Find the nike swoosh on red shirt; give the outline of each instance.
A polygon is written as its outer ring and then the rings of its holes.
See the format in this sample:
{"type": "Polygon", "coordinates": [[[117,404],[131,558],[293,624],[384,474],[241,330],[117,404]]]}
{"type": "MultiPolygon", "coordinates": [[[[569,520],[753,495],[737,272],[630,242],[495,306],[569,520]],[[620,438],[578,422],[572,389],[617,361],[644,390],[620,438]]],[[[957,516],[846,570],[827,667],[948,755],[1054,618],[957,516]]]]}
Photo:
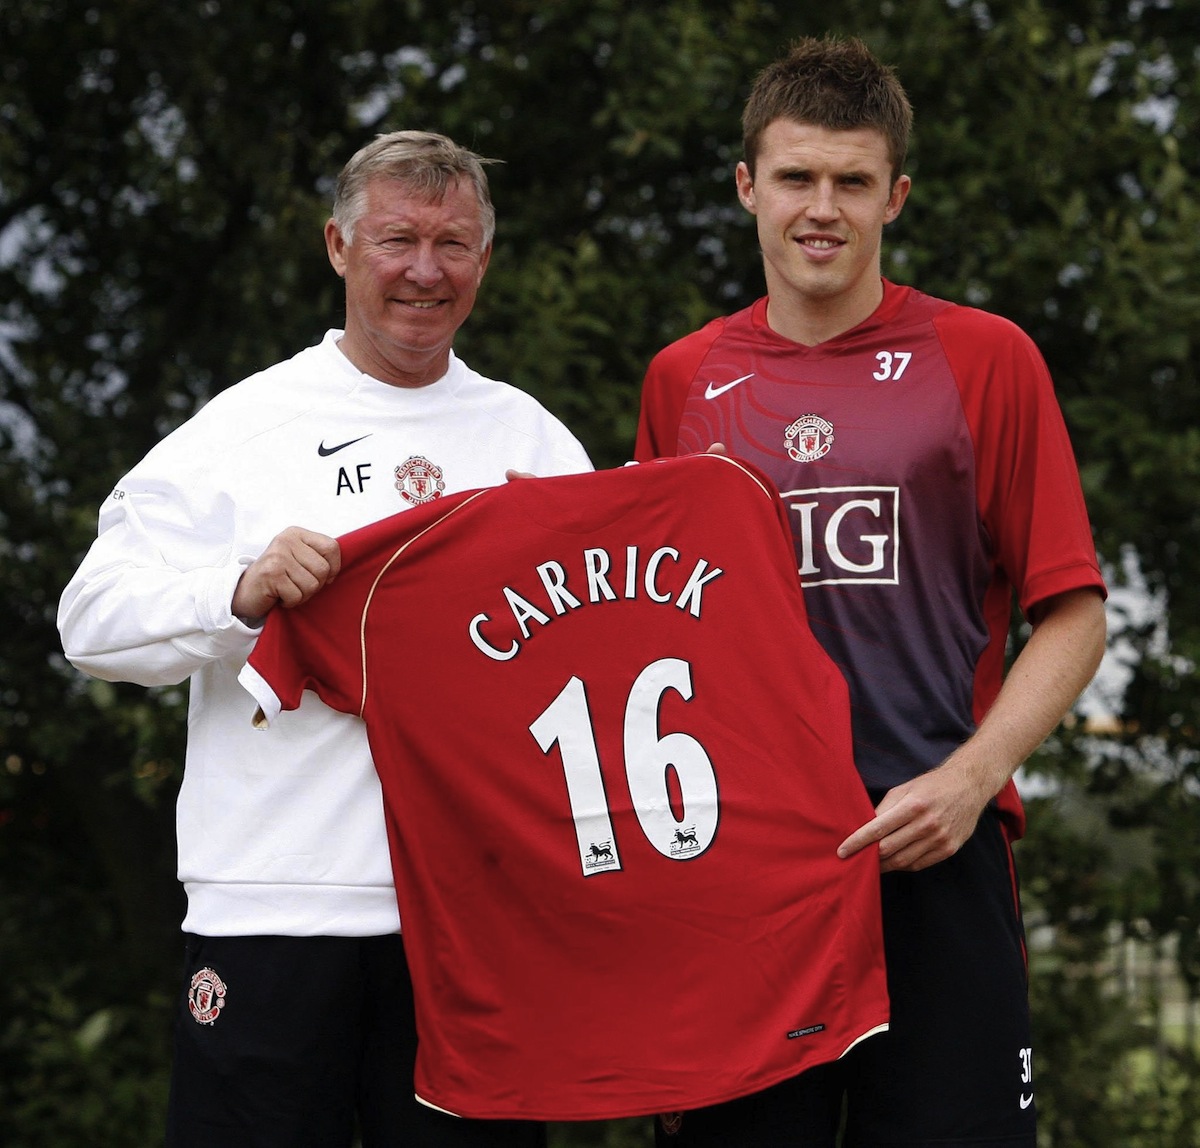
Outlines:
{"type": "Polygon", "coordinates": [[[715,398],[753,377],[753,372],[727,383],[716,387],[712,382],[708,382],[705,392],[705,398],[710,400],[715,398]]]}

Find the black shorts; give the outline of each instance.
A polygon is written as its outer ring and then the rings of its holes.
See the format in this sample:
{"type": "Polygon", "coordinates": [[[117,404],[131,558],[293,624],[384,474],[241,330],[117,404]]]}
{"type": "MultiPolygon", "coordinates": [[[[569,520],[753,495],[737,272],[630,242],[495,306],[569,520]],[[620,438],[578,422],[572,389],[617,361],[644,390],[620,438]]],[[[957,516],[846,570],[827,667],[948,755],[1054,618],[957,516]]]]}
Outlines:
{"type": "Polygon", "coordinates": [[[662,1148],[833,1148],[844,1120],[844,1148],[926,1148],[930,1145],[981,1148],[1036,1148],[1036,1130],[1026,955],[1011,850],[997,814],[989,807],[974,835],[955,856],[922,872],[884,874],[881,881],[891,1018],[890,1031],[868,1038],[835,1063],[816,1068],[755,1095],[656,1122],[656,1142],[662,1148]]]}
{"type": "Polygon", "coordinates": [[[369,938],[313,937],[187,937],[183,988],[178,1002],[166,1145],[170,1148],[349,1148],[357,1132],[364,1148],[541,1148],[546,1140],[543,1126],[529,1122],[463,1120],[433,1110],[414,1100],[413,1075],[417,1040],[409,974],[400,935],[369,938]]]}

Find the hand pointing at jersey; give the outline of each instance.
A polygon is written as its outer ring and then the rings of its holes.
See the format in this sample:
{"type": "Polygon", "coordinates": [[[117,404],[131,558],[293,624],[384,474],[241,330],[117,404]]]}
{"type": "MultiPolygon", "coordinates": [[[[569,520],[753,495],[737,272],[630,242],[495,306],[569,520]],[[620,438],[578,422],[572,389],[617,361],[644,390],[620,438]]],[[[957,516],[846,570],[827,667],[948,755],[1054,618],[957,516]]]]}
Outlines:
{"type": "Polygon", "coordinates": [[[335,578],[340,568],[340,547],[335,538],[294,526],[286,529],[276,536],[261,555],[244,571],[236,587],[232,602],[232,614],[254,625],[278,604],[290,608],[305,602],[335,578]]]}
{"type": "Polygon", "coordinates": [[[855,831],[838,849],[838,856],[845,859],[873,842],[880,842],[880,871],[918,871],[944,860],[955,853],[972,834],[990,795],[981,791],[958,769],[941,767],[889,790],[876,808],[876,817],[855,831]]]}

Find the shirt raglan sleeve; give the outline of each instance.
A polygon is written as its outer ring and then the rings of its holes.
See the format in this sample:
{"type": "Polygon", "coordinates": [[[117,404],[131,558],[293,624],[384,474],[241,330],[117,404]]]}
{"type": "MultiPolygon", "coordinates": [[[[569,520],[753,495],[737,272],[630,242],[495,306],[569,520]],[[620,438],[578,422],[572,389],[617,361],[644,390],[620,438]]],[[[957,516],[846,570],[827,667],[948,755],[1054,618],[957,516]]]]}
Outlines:
{"type": "Polygon", "coordinates": [[[655,355],[648,366],[642,385],[640,409],[633,459],[643,462],[660,457],[673,457],[679,454],[679,429],[692,381],[709,348],[721,330],[721,321],[714,321],[698,331],[669,345],[655,355]]]}
{"type": "Polygon", "coordinates": [[[940,334],[957,378],[976,450],[978,498],[981,516],[997,555],[1025,613],[1039,601],[1070,590],[1090,587],[1105,592],[1073,450],[1048,369],[1033,340],[1013,324],[991,315],[960,308],[954,321],[940,326],[940,334]]]}
{"type": "Polygon", "coordinates": [[[95,677],[150,686],[180,683],[209,661],[246,656],[258,631],[233,616],[230,608],[236,583],[255,556],[237,553],[233,499],[216,487],[220,466],[193,431],[183,427],[161,443],[120,482],[101,507],[97,537],[61,596],[58,623],[64,651],[71,664],[95,677]]]}
{"type": "Polygon", "coordinates": [[[594,467],[583,445],[562,423],[555,419],[552,438],[553,458],[541,472],[542,476],[557,475],[590,472],[594,467]]]}

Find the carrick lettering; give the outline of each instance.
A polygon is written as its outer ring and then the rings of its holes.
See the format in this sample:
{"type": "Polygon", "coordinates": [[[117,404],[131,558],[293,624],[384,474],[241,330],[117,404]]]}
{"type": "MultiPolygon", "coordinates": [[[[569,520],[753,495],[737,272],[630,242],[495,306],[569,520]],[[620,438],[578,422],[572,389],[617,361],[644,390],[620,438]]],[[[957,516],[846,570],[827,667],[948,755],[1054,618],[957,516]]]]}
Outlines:
{"type": "Polygon", "coordinates": [[[702,557],[689,564],[673,546],[659,546],[643,558],[638,546],[628,546],[615,557],[602,548],[584,549],[570,575],[565,564],[553,559],[536,566],[528,587],[517,589],[506,585],[499,590],[505,602],[497,614],[477,613],[467,626],[470,640],[483,654],[496,661],[508,661],[519,653],[523,642],[533,638],[538,628],[587,605],[642,598],[661,604],[671,604],[695,618],[701,618],[704,588],[725,572],[702,557]],[[521,637],[499,638],[496,631],[511,634],[511,625],[494,622],[495,616],[503,617],[505,612],[515,621],[521,637]]]}

